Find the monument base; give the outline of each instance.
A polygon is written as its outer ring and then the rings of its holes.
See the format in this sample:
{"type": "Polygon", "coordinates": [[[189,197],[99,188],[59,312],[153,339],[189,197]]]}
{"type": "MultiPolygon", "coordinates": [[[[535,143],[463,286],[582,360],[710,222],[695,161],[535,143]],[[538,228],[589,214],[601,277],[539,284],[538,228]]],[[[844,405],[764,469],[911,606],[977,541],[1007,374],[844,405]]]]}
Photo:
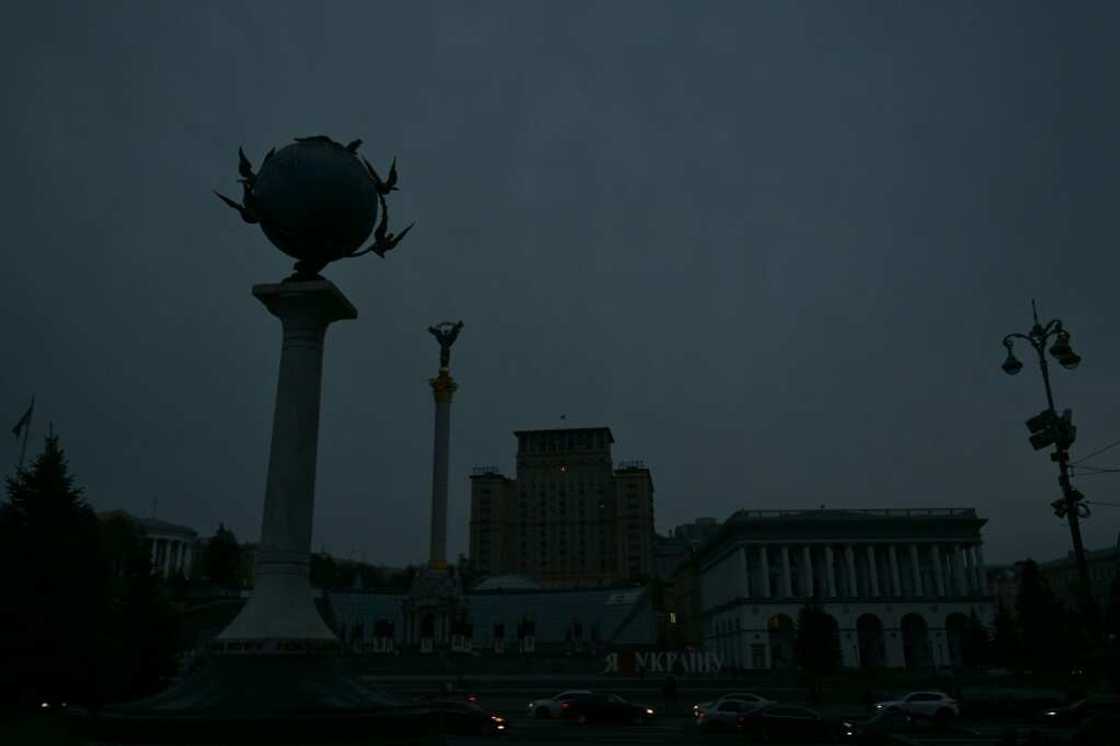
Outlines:
{"type": "Polygon", "coordinates": [[[158,744],[255,744],[260,743],[415,744],[431,742],[435,720],[427,708],[361,684],[342,655],[326,653],[310,654],[217,654],[199,670],[166,691],[143,700],[107,707],[96,712],[72,713],[81,735],[96,742],[158,744]]]}

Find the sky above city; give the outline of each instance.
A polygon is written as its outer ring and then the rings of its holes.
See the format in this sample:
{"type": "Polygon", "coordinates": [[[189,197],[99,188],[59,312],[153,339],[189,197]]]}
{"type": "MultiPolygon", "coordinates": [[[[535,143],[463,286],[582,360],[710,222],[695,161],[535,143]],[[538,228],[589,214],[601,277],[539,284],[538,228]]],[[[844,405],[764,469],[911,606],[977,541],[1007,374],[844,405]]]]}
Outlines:
{"type": "MultiPolygon", "coordinates": [[[[188,525],[209,536],[222,522],[245,542],[259,537],[281,329],[249,291],[290,274],[292,262],[215,198],[212,189],[235,195],[238,146],[258,165],[265,152],[306,134],[365,140],[361,152],[377,165],[398,157],[401,189],[392,196],[393,219],[417,226],[392,254],[337,262],[324,272],[357,306],[360,318],[331,327],[326,346],[313,548],[398,567],[426,559],[431,487],[433,404],[428,382],[439,363],[430,323],[464,320],[453,354],[449,556],[467,551],[471,468],[485,464],[513,473],[517,429],[610,426],[616,460],[644,460],[653,473],[657,530],[742,509],[975,507],[984,518],[987,561],[1064,556],[1071,538],[1047,504],[1059,496],[1055,463],[1029,446],[1024,421],[1045,406],[1042,383],[1028,349],[1018,378],[1001,373],[1003,335],[1029,328],[1031,297],[1045,318],[1061,317],[1084,361],[1076,372],[1053,368],[1058,408],[1072,408],[1079,430],[1074,459],[1120,439],[1116,194],[1120,105],[1114,93],[1120,6],[1114,3],[962,2],[486,2],[482,3],[35,2],[12,8],[0,33],[7,110],[3,119],[5,247],[0,290],[1,415],[13,425],[36,395],[29,459],[52,422],[91,504],[188,525]]],[[[1113,546],[1120,530],[1120,507],[1097,505],[1083,530],[1089,547],[1113,546]]],[[[1077,477],[1088,499],[1120,504],[1120,472],[1077,477]]],[[[1120,466],[1120,446],[1089,460],[1096,466],[1120,466]]],[[[8,434],[7,471],[19,457],[19,442],[8,434]]]]}

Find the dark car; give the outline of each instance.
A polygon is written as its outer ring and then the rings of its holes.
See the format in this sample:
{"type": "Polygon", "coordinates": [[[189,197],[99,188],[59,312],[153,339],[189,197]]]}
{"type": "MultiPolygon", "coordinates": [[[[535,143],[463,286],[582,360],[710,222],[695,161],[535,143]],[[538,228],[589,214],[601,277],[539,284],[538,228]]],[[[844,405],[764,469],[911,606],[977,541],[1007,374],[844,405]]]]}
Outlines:
{"type": "Polygon", "coordinates": [[[1074,733],[1071,741],[1074,746],[1114,746],[1120,736],[1120,712],[1113,711],[1109,712],[1099,712],[1086,719],[1077,729],[1074,733]]]}
{"type": "Polygon", "coordinates": [[[428,705],[432,711],[432,717],[439,718],[439,729],[442,733],[452,735],[472,735],[493,736],[508,731],[509,723],[505,718],[473,703],[455,699],[432,700],[428,705]]]}
{"type": "Polygon", "coordinates": [[[1040,724],[1050,726],[1066,726],[1079,724],[1088,718],[1096,714],[1120,710],[1120,698],[1112,697],[1093,697],[1079,700],[1067,705],[1044,710],[1037,715],[1036,719],[1040,724]]]}
{"type": "Polygon", "coordinates": [[[818,712],[802,707],[778,704],[771,704],[740,715],[737,720],[737,729],[751,740],[776,743],[830,743],[837,740],[837,724],[822,717],[818,712]]]}
{"type": "Polygon", "coordinates": [[[653,718],[655,711],[648,706],[630,702],[617,695],[611,694],[591,694],[575,698],[563,704],[563,717],[581,724],[600,723],[643,723],[653,718]]]}
{"type": "Polygon", "coordinates": [[[881,711],[869,719],[857,722],[847,721],[841,723],[838,732],[841,742],[863,746],[878,746],[891,743],[893,735],[911,733],[918,729],[913,717],[902,711],[892,709],[881,711]]]}

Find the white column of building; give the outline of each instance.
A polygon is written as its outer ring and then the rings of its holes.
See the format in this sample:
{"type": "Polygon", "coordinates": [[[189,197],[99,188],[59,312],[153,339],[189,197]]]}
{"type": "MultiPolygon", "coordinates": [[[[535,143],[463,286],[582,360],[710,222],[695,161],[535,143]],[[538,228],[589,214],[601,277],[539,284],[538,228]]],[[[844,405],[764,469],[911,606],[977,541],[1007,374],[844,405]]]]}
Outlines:
{"type": "Polygon", "coordinates": [[[987,579],[983,557],[982,544],[978,543],[972,545],[975,557],[976,577],[976,584],[977,592],[982,595],[987,595],[988,591],[987,586],[987,579]]]}
{"type": "Polygon", "coordinates": [[[962,560],[964,549],[962,545],[953,545],[951,559],[952,573],[956,582],[957,590],[962,597],[968,594],[968,584],[962,560]]]}
{"type": "Polygon", "coordinates": [[[783,592],[786,597],[793,597],[791,566],[788,545],[781,545],[781,553],[783,569],[783,592]]]}
{"type": "Polygon", "coordinates": [[[920,596],[924,595],[920,566],[918,548],[916,544],[910,544],[910,552],[913,578],[914,582],[915,595],[920,596]]]}
{"type": "Polygon", "coordinates": [[[834,561],[834,553],[831,546],[826,546],[825,550],[826,570],[828,593],[830,597],[835,598],[837,594],[834,561]]]}
{"type": "Polygon", "coordinates": [[[933,544],[930,548],[931,561],[933,565],[937,593],[938,597],[945,597],[945,588],[943,568],[943,563],[941,559],[940,550],[938,544],[933,544]]]}
{"type": "Polygon", "coordinates": [[[877,597],[880,595],[878,576],[878,570],[876,562],[875,544],[869,544],[867,548],[867,557],[869,565],[869,576],[872,596],[877,597]]]}
{"type": "Polygon", "coordinates": [[[761,581],[760,586],[763,598],[770,598],[772,594],[770,579],[770,574],[768,556],[768,545],[764,544],[759,547],[760,568],[761,581]]]}
{"type": "Polygon", "coordinates": [[[745,546],[741,546],[736,553],[735,558],[738,568],[737,584],[739,588],[739,595],[744,598],[750,598],[750,591],[749,572],[747,551],[745,546]]]}
{"type": "Polygon", "coordinates": [[[893,595],[897,597],[902,595],[902,589],[899,564],[895,544],[889,544],[888,549],[891,578],[893,590],[893,595]]]}
{"type": "Polygon", "coordinates": [[[974,545],[970,544],[965,544],[963,548],[965,564],[965,576],[969,594],[974,594],[978,592],[979,588],[977,583],[976,564],[975,560],[974,545]]]}
{"type": "Polygon", "coordinates": [[[814,592],[814,578],[812,564],[811,549],[809,545],[804,545],[802,552],[802,587],[803,592],[806,597],[812,597],[814,592]]]}
{"type": "Polygon", "coordinates": [[[848,596],[858,596],[859,591],[855,567],[854,548],[850,544],[845,546],[845,554],[848,573],[849,592],[848,596]]]}
{"type": "Polygon", "coordinates": [[[157,556],[157,539],[152,537],[151,542],[151,551],[150,564],[153,570],[154,570],[156,566],[157,556]]]}
{"type": "Polygon", "coordinates": [[[189,579],[191,575],[191,563],[193,551],[190,543],[187,543],[185,549],[184,568],[183,572],[186,579],[189,579]]]}

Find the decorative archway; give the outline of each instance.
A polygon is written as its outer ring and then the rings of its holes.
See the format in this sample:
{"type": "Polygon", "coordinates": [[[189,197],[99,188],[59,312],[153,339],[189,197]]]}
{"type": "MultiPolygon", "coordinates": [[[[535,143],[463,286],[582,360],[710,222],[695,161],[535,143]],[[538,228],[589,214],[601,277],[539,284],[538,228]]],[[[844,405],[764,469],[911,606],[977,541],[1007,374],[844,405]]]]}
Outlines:
{"type": "Polygon", "coordinates": [[[767,623],[770,649],[770,660],[771,668],[789,668],[795,665],[794,650],[796,635],[794,622],[791,617],[785,614],[777,614],[770,617],[767,623]]]}
{"type": "Polygon", "coordinates": [[[901,620],[901,628],[904,658],[907,669],[914,670],[923,670],[931,667],[932,661],[927,623],[922,616],[916,613],[908,613],[901,620]]]}
{"type": "Polygon", "coordinates": [[[886,654],[885,649],[885,640],[882,622],[875,614],[865,613],[858,618],[856,623],[860,667],[867,669],[882,667],[885,663],[886,654]]]}
{"type": "Polygon", "coordinates": [[[964,647],[969,624],[969,619],[964,613],[957,612],[947,615],[945,623],[946,637],[948,646],[949,660],[953,668],[960,668],[964,666],[964,647]]]}

